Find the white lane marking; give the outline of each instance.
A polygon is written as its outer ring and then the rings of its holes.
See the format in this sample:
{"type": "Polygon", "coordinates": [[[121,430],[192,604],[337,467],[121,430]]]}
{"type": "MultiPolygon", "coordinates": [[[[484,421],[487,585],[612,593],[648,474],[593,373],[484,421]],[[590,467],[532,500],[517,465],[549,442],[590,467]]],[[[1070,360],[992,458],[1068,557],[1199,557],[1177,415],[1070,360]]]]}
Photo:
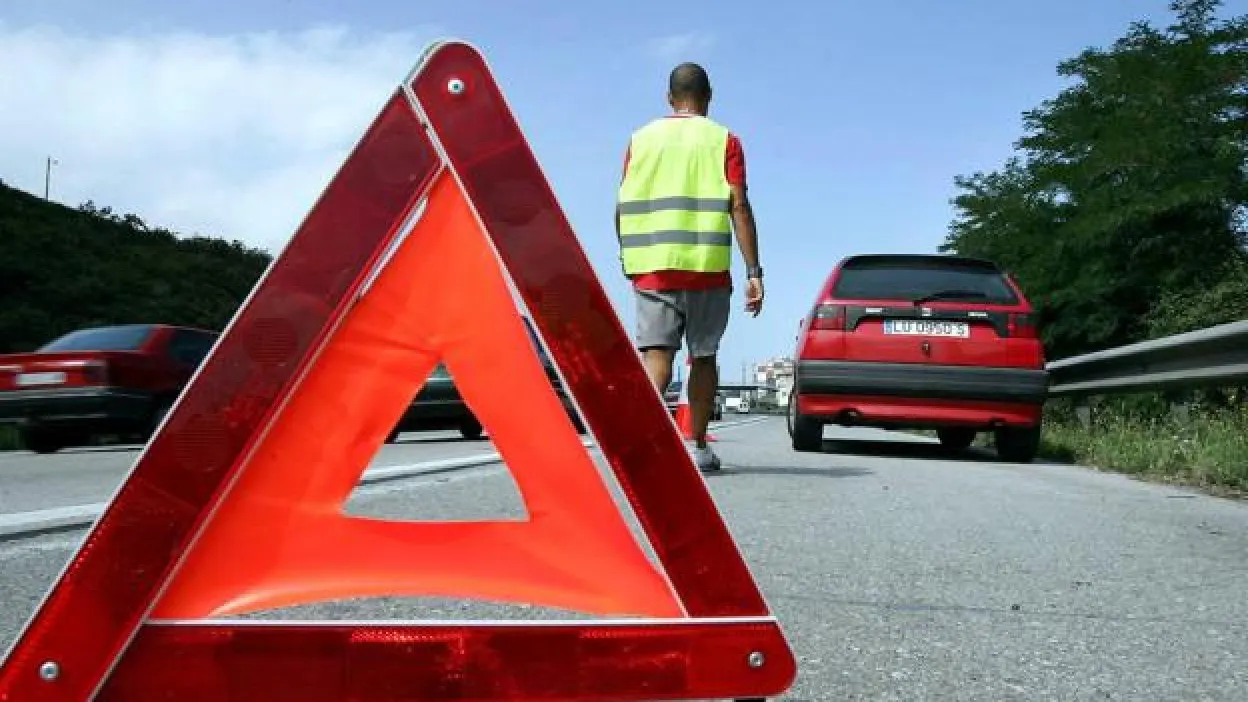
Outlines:
{"type": "MultiPolygon", "coordinates": [[[[52,530],[83,529],[93,524],[107,506],[107,503],[97,502],[88,504],[60,507],[0,515],[0,542],[9,539],[25,537],[52,530]]],[[[436,474],[495,463],[502,459],[496,451],[461,457],[428,461],[405,465],[377,467],[367,470],[361,477],[360,485],[370,485],[387,481],[436,474]]]]}
{"type": "MultiPolygon", "coordinates": [[[[493,470],[474,471],[462,477],[469,479],[497,474],[504,469],[501,455],[495,451],[465,456],[427,461],[410,464],[381,466],[369,469],[361,477],[360,488],[390,481],[403,481],[402,489],[425,487],[439,484],[443,481],[420,481],[415,485],[409,484],[412,478],[430,477],[449,472],[498,464],[493,470]]],[[[74,530],[90,527],[106,507],[108,503],[99,502],[0,515],[0,542],[10,539],[26,537],[54,530],[74,530]]],[[[715,431],[729,430],[767,421],[767,416],[714,424],[711,428],[715,431]]],[[[393,492],[392,487],[381,490],[360,490],[369,494],[380,492],[393,492]]],[[[581,442],[592,449],[595,445],[592,440],[586,439],[581,442]]]]}

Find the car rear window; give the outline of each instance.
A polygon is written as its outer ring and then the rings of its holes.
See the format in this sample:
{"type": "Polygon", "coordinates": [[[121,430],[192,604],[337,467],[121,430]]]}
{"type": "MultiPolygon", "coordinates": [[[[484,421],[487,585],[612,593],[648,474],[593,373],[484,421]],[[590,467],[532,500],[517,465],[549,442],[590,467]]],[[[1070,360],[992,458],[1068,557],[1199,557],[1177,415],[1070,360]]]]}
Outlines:
{"type": "Polygon", "coordinates": [[[937,258],[851,260],[842,268],[832,292],[835,299],[884,300],[901,300],[912,301],[943,293],[940,300],[956,302],[981,302],[995,304],[1017,304],[1019,299],[1000,271],[988,265],[972,262],[942,260],[937,258]]]}
{"type": "Polygon", "coordinates": [[[152,326],[138,325],[127,325],[125,326],[103,327],[78,330],[65,335],[41,347],[38,351],[49,352],[80,351],[137,351],[147,339],[153,330],[152,326]]]}

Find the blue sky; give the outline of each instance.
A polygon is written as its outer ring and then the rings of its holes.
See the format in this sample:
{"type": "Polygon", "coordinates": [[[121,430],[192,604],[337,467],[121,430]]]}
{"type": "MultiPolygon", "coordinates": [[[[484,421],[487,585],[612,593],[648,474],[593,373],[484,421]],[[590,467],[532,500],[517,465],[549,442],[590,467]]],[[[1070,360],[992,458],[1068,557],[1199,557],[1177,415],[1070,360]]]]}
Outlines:
{"type": "MultiPolygon", "coordinates": [[[[707,66],[717,94],[711,113],[743,138],[768,287],[764,313],[753,320],[742,311],[740,291],[720,360],[726,381],[740,378],[742,363],[790,352],[797,324],[831,266],[844,255],[863,252],[933,251],[952,217],[953,175],[999,166],[1020,134],[1020,114],[1061,89],[1055,65],[1089,45],[1108,45],[1136,18],[1167,22],[1165,0],[1055,0],[1041,3],[970,0],[831,3],[657,2],[602,3],[373,0],[354,10],[330,0],[181,0],[42,0],[37,3],[4,3],[0,17],[0,180],[42,194],[45,155],[56,156],[51,197],[73,206],[88,199],[138,214],[151,223],[279,248],[392,87],[433,37],[456,35],[482,47],[626,326],[632,329],[632,300],[618,270],[611,214],[622,152],[631,129],[663,112],[666,74],[674,63],[691,59],[707,66]]],[[[1242,0],[1224,5],[1223,15],[1246,11],[1242,0]]]]}

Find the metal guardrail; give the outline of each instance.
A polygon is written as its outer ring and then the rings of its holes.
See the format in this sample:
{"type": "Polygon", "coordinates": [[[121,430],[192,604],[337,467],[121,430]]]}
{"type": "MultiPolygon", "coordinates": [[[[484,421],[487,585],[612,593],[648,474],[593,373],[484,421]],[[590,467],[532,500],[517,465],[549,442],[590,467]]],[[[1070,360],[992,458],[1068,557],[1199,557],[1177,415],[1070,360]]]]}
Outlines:
{"type": "Polygon", "coordinates": [[[1081,397],[1127,393],[1231,386],[1248,383],[1248,319],[1185,333],[1049,362],[1050,384],[1048,393],[1050,397],[1081,397]]]}

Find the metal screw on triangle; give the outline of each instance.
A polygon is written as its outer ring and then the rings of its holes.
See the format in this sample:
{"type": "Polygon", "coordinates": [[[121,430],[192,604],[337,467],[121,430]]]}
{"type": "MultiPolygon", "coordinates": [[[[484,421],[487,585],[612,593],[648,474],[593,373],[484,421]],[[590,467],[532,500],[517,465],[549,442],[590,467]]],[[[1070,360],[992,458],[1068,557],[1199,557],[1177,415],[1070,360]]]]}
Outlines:
{"type": "Polygon", "coordinates": [[[458,95],[463,93],[466,87],[464,81],[458,78],[451,78],[447,84],[447,91],[453,95],[458,95]]]}
{"type": "Polygon", "coordinates": [[[46,681],[55,681],[59,676],[60,671],[59,666],[55,661],[49,661],[42,663],[39,669],[39,674],[40,678],[46,681]]]}
{"type": "Polygon", "coordinates": [[[748,658],[748,665],[752,668],[761,668],[765,662],[765,657],[763,653],[755,651],[751,653],[748,658]]]}

